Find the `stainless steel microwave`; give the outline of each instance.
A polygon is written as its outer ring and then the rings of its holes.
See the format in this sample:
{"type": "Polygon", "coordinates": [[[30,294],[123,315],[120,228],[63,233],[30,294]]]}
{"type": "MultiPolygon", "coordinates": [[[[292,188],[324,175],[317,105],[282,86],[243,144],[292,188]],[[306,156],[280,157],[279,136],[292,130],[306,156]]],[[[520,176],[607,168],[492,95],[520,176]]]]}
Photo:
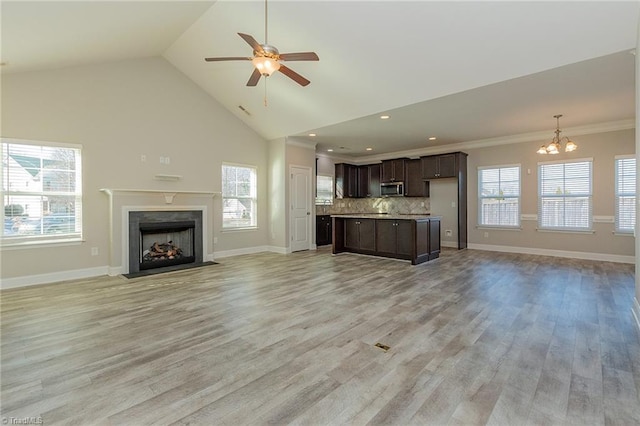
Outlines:
{"type": "Polygon", "coordinates": [[[404,186],[403,182],[395,182],[391,183],[381,183],[381,197],[400,196],[404,196],[404,186]]]}

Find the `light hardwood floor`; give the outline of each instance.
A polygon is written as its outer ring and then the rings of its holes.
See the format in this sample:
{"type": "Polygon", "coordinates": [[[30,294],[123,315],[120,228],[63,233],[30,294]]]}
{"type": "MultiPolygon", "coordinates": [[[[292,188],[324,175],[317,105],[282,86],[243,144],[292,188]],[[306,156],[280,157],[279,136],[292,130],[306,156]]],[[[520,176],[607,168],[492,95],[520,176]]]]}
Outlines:
{"type": "Polygon", "coordinates": [[[406,262],[347,254],[332,256],[329,249],[285,255],[266,253],[222,259],[220,265],[129,280],[119,277],[106,277],[3,291],[1,303],[2,418],[41,417],[44,425],[65,424],[201,424],[205,425],[278,424],[318,425],[339,424],[487,424],[510,425],[541,424],[640,424],[640,343],[631,312],[634,284],[633,265],[464,250],[445,250],[441,258],[415,267],[406,262]],[[391,346],[388,351],[375,347],[376,342],[391,346]]]}

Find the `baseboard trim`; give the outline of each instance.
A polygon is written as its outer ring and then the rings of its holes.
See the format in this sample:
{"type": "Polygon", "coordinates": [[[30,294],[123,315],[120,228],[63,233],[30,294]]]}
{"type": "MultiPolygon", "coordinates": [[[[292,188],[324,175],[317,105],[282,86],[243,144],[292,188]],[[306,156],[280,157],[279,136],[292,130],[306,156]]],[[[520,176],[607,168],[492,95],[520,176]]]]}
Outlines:
{"type": "Polygon", "coordinates": [[[289,247],[269,246],[268,249],[268,251],[280,254],[289,254],[291,253],[291,249],[289,247]]]}
{"type": "Polygon", "coordinates": [[[42,284],[46,284],[63,281],[88,278],[109,274],[109,267],[105,266],[90,268],[65,271],[43,274],[34,275],[11,278],[5,278],[0,281],[0,289],[4,290],[14,288],[24,287],[42,284]]]}
{"type": "Polygon", "coordinates": [[[441,241],[441,247],[456,248],[458,247],[458,243],[455,241],[441,241]]]}
{"type": "Polygon", "coordinates": [[[634,297],[632,308],[632,313],[634,317],[639,334],[640,332],[640,304],[637,298],[638,297],[634,297]]]}
{"type": "Polygon", "coordinates": [[[548,256],[579,259],[588,260],[603,261],[619,263],[635,264],[635,256],[616,255],[599,253],[542,249],[534,248],[481,244],[476,244],[470,243],[467,248],[474,250],[479,250],[516,253],[548,256]]]}
{"type": "Polygon", "coordinates": [[[266,252],[270,251],[270,246],[257,246],[255,247],[249,247],[245,248],[228,250],[220,251],[216,251],[213,255],[214,259],[236,256],[240,255],[253,254],[262,252],[266,252]]]}

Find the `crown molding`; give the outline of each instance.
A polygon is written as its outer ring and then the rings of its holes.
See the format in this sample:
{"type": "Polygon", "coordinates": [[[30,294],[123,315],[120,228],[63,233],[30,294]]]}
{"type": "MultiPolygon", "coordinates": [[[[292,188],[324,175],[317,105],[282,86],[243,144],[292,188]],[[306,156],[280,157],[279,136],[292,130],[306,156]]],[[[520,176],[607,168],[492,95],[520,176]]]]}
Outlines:
{"type": "Polygon", "coordinates": [[[317,143],[315,142],[311,142],[293,139],[292,137],[287,137],[285,138],[286,142],[286,145],[295,146],[313,150],[317,149],[316,148],[317,143]]]}
{"type": "MultiPolygon", "coordinates": [[[[414,158],[418,158],[422,156],[439,154],[486,147],[505,145],[538,141],[549,139],[551,130],[541,131],[522,134],[468,141],[457,143],[440,145],[436,146],[395,152],[354,158],[329,155],[323,155],[339,162],[345,162],[357,165],[364,164],[370,164],[385,160],[403,157],[414,158]]],[[[626,130],[635,128],[635,119],[623,120],[561,129],[563,133],[572,135],[572,137],[577,136],[610,132],[615,131],[626,130]]]]}

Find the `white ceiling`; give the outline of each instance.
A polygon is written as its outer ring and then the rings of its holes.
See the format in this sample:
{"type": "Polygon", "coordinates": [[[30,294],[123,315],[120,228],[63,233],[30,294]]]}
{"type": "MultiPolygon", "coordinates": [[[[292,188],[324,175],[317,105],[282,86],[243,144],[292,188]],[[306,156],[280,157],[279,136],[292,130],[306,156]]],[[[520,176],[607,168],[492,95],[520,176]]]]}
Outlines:
{"type": "Polygon", "coordinates": [[[252,71],[250,61],[205,63],[204,56],[251,56],[251,49],[236,33],[248,33],[264,43],[264,2],[221,1],[63,2],[2,1],[2,61],[9,63],[1,72],[21,72],[161,55],[267,140],[292,135],[318,143],[318,150],[343,147],[339,154],[357,157],[423,148],[429,135],[439,137],[433,144],[446,144],[546,131],[552,136],[555,114],[563,113],[562,126],[568,128],[633,119],[635,115],[634,57],[628,52],[635,48],[640,2],[560,2],[310,1],[269,1],[269,42],[283,52],[316,51],[320,62],[287,62],[288,66],[313,82],[304,88],[278,73],[268,79],[266,90],[268,107],[263,106],[265,91],[264,79],[254,88],[244,86],[252,71]],[[376,117],[387,112],[392,118],[383,122],[376,117]],[[306,136],[310,131],[319,134],[315,139],[306,136]],[[371,153],[363,150],[368,146],[375,148],[371,153]],[[242,105],[250,115],[237,108],[242,105]]]}

